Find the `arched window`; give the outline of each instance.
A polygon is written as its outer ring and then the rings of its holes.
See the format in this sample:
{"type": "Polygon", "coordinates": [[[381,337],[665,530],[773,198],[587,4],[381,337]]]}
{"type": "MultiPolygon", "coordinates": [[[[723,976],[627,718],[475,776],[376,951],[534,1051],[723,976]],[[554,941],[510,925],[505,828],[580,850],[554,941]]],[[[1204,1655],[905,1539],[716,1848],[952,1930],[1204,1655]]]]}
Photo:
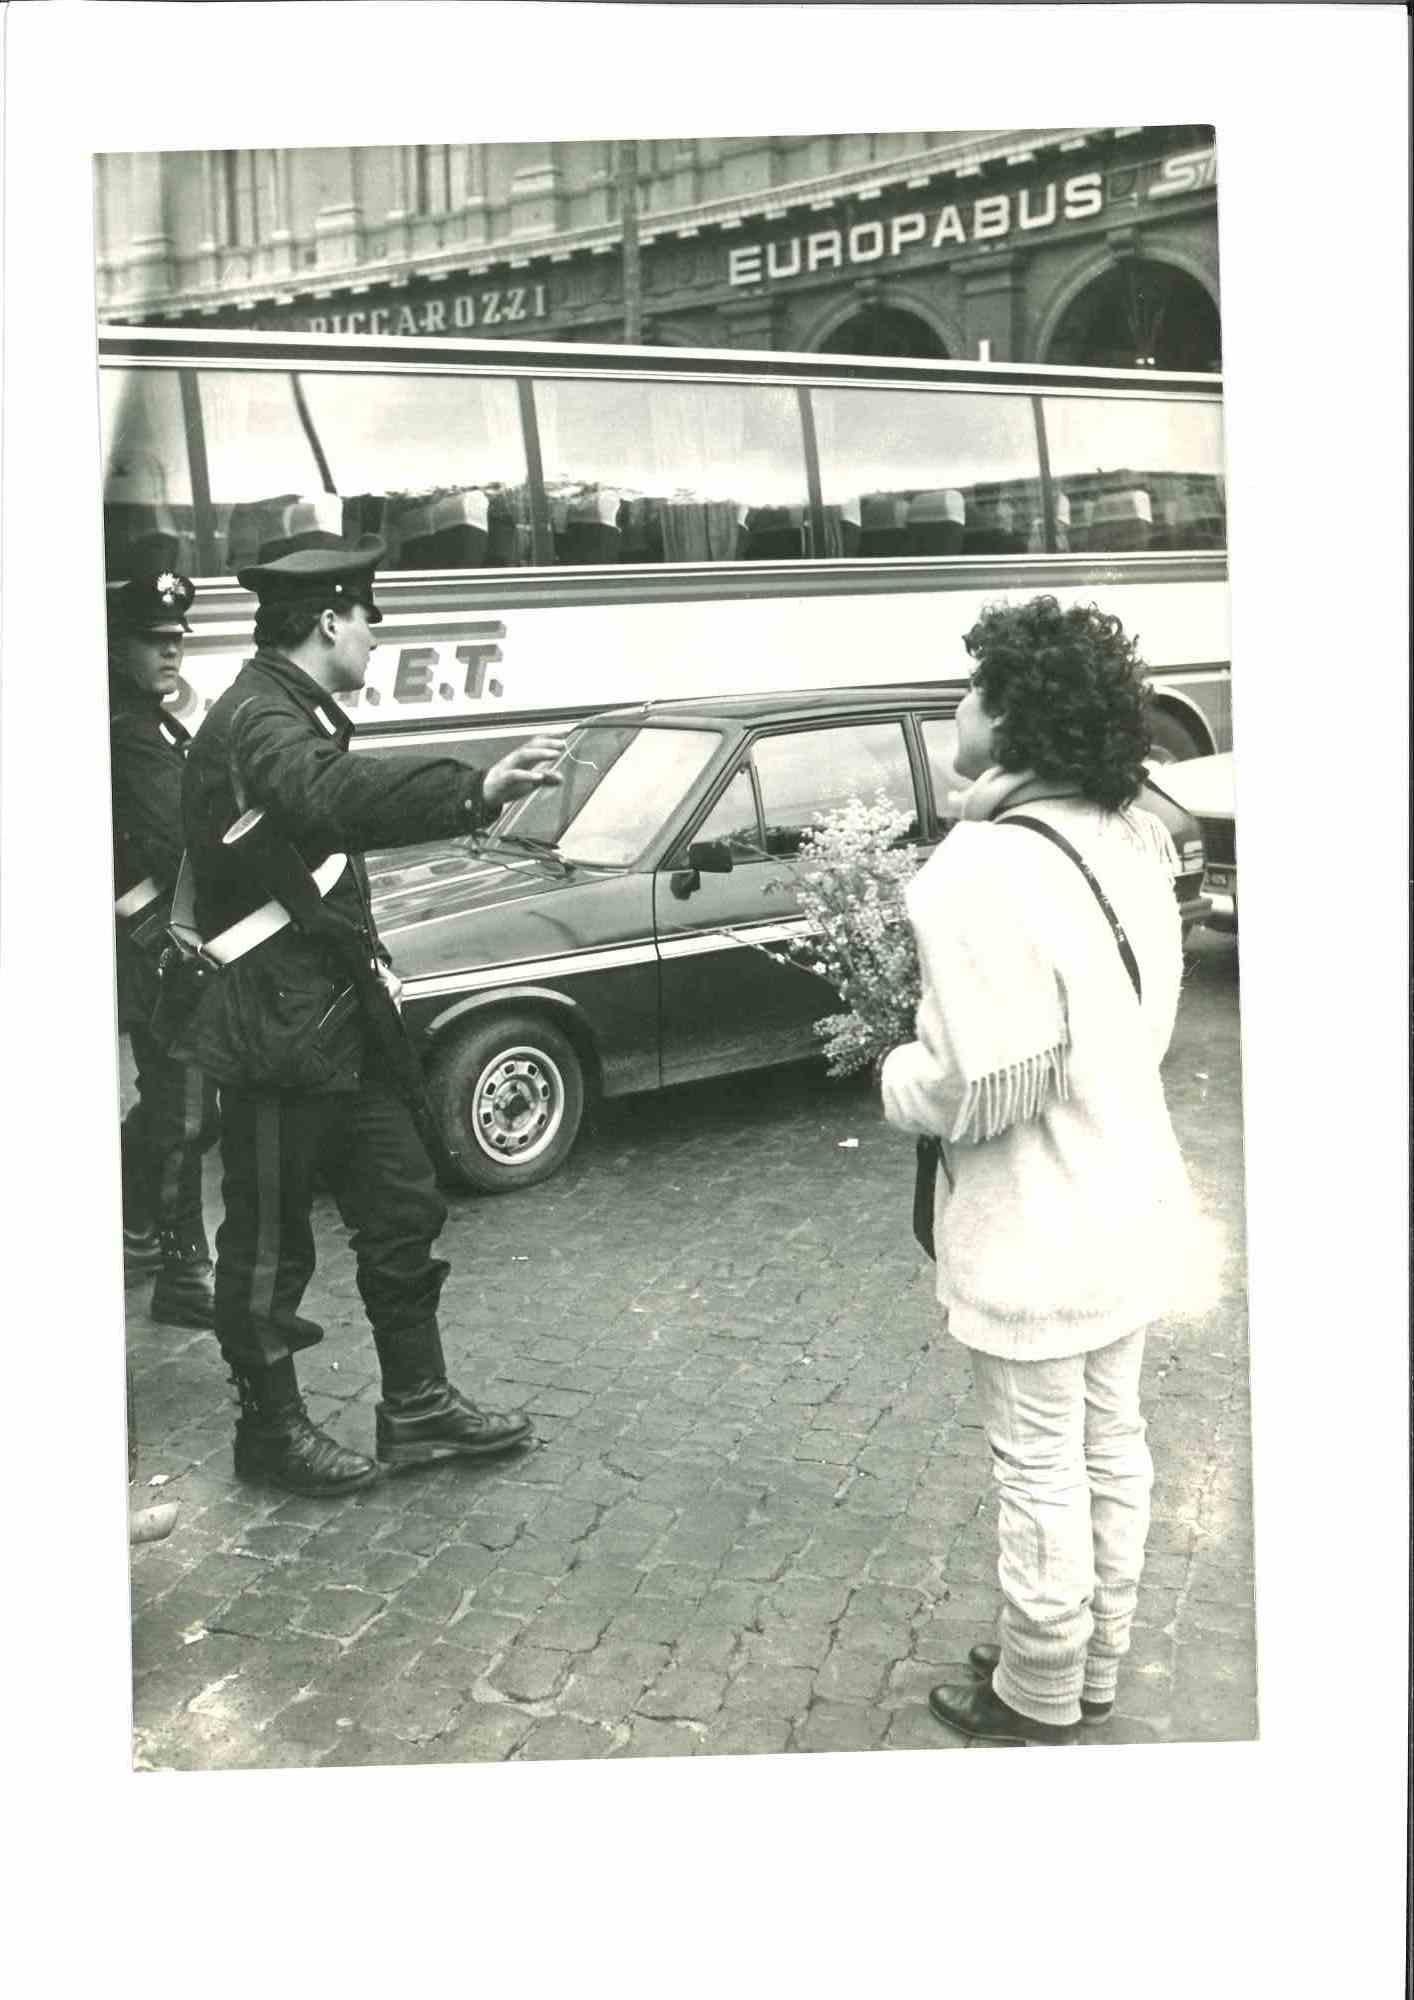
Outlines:
{"type": "Polygon", "coordinates": [[[1086,286],[1066,309],[1042,359],[1056,364],[1151,368],[1196,372],[1217,372],[1222,364],[1219,312],[1204,287],[1182,270],[1154,259],[1127,258],[1086,286]]]}
{"type": "Polygon", "coordinates": [[[911,312],[880,303],[867,305],[832,331],[820,344],[819,351],[863,355],[890,355],[923,359],[947,358],[946,349],[933,329],[911,312]]]}

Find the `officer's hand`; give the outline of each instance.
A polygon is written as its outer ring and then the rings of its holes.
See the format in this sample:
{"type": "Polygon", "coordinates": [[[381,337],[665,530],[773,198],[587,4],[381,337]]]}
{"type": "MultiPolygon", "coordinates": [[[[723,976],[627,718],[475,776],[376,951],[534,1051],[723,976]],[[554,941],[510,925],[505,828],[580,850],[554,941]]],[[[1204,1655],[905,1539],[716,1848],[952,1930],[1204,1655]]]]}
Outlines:
{"type": "Polygon", "coordinates": [[[565,749],[564,739],[545,735],[538,735],[500,760],[487,772],[483,782],[483,796],[488,806],[499,807],[540,787],[559,786],[563,781],[557,767],[565,749]]]}

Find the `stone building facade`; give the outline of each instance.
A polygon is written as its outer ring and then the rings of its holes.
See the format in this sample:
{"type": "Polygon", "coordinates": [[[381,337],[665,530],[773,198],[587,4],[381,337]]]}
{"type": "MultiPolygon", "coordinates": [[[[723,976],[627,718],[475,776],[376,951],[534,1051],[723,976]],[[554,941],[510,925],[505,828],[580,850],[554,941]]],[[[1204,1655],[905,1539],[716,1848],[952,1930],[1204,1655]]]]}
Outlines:
{"type": "MultiPolygon", "coordinates": [[[[1184,126],[637,141],[635,151],[643,336],[645,344],[1214,370],[1220,365],[1216,152],[1211,127],[1184,126]]],[[[611,141],[557,144],[401,146],[99,156],[96,191],[98,315],[106,322],[601,343],[624,338],[624,267],[619,147],[611,141]]]]}

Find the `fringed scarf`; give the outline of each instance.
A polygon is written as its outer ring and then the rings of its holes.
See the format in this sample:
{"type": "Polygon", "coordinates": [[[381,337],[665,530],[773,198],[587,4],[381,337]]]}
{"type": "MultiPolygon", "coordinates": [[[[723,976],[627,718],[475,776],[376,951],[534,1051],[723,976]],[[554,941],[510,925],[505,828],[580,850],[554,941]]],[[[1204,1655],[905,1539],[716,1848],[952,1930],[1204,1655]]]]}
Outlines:
{"type": "MultiPolygon", "coordinates": [[[[1049,1103],[1069,1098],[1068,1030],[1062,998],[1052,966],[1038,948],[1036,927],[1018,919],[1014,894],[1004,895],[995,871],[1011,863],[978,843],[974,867],[951,869],[947,861],[960,861],[967,836],[961,826],[950,839],[961,841],[930,883],[925,870],[908,892],[926,978],[920,1024],[925,1040],[937,1035],[947,1046],[949,1063],[964,1085],[960,1107],[947,1137],[953,1144],[990,1141],[1014,1124],[1039,1118],[1049,1103]]],[[[1040,793],[1052,798],[1076,788],[1039,783],[1033,772],[1004,771],[994,766],[948,801],[962,823],[984,822],[1040,793]]]]}
{"type": "MultiPolygon", "coordinates": [[[[908,892],[925,973],[925,995],[919,1023],[924,1039],[935,1037],[947,1048],[947,1066],[963,1085],[960,1107],[947,1137],[954,1143],[989,1141],[1016,1123],[1037,1119],[1051,1102],[1069,1099],[1069,1029],[1055,970],[1038,945],[1039,928],[1018,905],[1014,855],[972,843],[966,828],[1040,798],[1077,797],[1079,788],[994,766],[948,800],[961,825],[950,839],[961,844],[939,855],[939,871],[924,870],[908,892]]],[[[1150,812],[1131,806],[1113,817],[1130,839],[1173,875],[1178,861],[1165,826],[1150,812]]]]}

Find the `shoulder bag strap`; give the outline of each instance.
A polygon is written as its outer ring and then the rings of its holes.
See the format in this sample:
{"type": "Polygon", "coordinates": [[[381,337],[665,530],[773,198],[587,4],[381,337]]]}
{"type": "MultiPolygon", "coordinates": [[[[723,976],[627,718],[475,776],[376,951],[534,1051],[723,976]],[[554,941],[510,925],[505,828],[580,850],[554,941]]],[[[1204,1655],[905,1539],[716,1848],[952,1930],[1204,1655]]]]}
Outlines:
{"type": "Polygon", "coordinates": [[[1138,1000],[1142,1001],[1142,986],[1138,963],[1127,936],[1109,900],[1090,867],[1069,840],[1051,825],[1036,818],[1019,814],[1010,814],[993,823],[1028,828],[1044,836],[1070,858],[1081,872],[1092,891],[1109,924],[1121,958],[1138,1000]]]}
{"type": "MultiPolygon", "coordinates": [[[[1050,825],[1033,817],[1012,813],[992,823],[1028,828],[1048,839],[1074,862],[1093,892],[1109,924],[1137,1000],[1142,1001],[1142,984],[1136,956],[1113,908],[1092,870],[1069,840],[1050,825]]],[[[940,1165],[946,1171],[938,1139],[922,1136],[917,1140],[913,1219],[914,1236],[929,1258],[935,1258],[933,1215],[936,1180],[940,1165]]]]}

